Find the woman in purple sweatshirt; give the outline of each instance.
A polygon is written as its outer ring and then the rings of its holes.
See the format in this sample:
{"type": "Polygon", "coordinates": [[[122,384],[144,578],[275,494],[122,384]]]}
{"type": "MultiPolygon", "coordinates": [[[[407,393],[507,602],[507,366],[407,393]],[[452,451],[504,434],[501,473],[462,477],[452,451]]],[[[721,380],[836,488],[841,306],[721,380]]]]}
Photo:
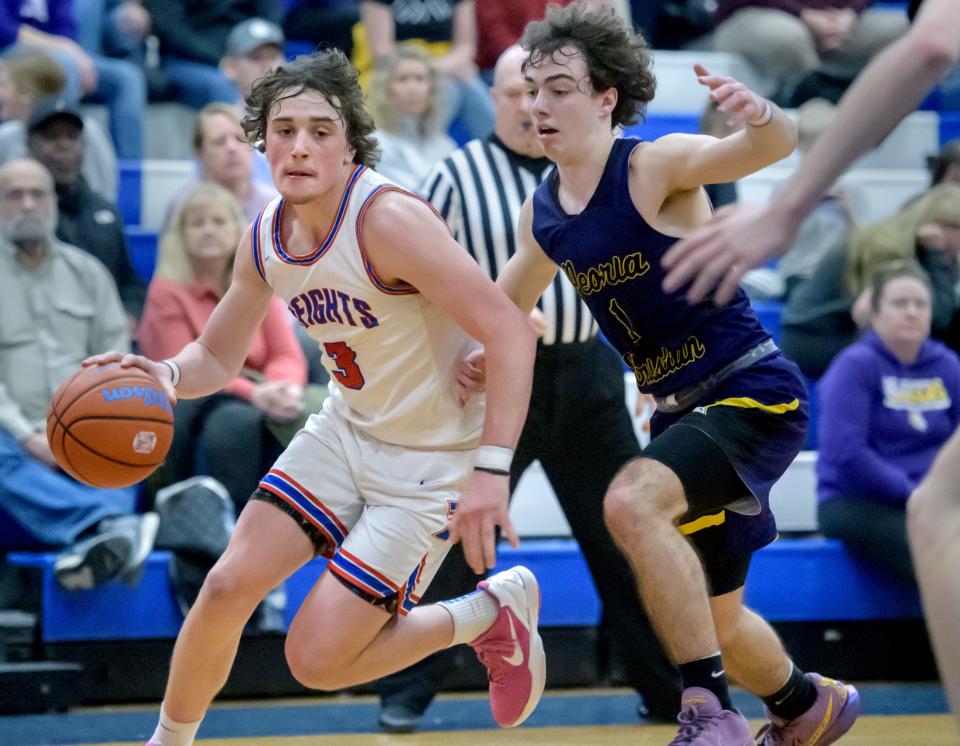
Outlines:
{"type": "MultiPolygon", "coordinates": [[[[937,452],[960,424],[960,363],[955,353],[929,337],[931,314],[931,287],[926,274],[918,265],[902,263],[881,270],[872,281],[870,332],[838,354],[818,385],[820,408],[817,472],[820,530],[824,535],[842,540],[849,548],[907,581],[914,578],[906,534],[905,508],[908,497],[927,472],[937,452]]],[[[960,229],[945,227],[951,243],[960,243],[960,229]]]]}

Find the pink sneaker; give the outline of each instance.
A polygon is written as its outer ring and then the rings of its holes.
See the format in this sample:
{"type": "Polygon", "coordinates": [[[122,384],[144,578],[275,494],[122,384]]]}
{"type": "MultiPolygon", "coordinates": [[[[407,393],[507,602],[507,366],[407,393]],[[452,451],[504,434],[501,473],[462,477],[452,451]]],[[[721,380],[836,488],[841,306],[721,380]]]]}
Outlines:
{"type": "Polygon", "coordinates": [[[786,721],[768,712],[769,721],[757,734],[756,743],[760,746],[826,746],[835,742],[850,729],[857,718],[860,710],[859,695],[854,687],[814,673],[808,674],[817,688],[817,699],[808,711],[790,721],[786,721]]]}
{"type": "Polygon", "coordinates": [[[677,735],[667,746],[752,746],[753,740],[748,721],[738,711],[722,709],[718,698],[709,690],[698,687],[690,687],[683,690],[681,702],[681,710],[677,718],[680,725],[677,735]]]}
{"type": "Polygon", "coordinates": [[[491,711],[496,721],[501,727],[514,727],[522,723],[532,712],[541,698],[545,684],[546,665],[542,641],[537,629],[540,605],[540,594],[538,582],[530,570],[520,565],[480,582],[477,587],[494,597],[500,608],[496,620],[488,630],[470,643],[488,672],[491,711]]]}

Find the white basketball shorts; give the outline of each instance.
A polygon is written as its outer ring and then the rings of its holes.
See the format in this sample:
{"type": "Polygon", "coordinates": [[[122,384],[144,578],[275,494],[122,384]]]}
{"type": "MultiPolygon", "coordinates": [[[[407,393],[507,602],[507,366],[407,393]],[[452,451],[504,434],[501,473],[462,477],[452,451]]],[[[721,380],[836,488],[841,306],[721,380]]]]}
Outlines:
{"type": "Polygon", "coordinates": [[[312,539],[319,554],[330,558],[329,569],[349,588],[372,603],[383,606],[392,613],[407,614],[421,598],[450,547],[448,523],[475,458],[475,450],[421,451],[388,444],[366,435],[327,407],[311,417],[260,483],[256,498],[269,501],[294,516],[312,539]]]}

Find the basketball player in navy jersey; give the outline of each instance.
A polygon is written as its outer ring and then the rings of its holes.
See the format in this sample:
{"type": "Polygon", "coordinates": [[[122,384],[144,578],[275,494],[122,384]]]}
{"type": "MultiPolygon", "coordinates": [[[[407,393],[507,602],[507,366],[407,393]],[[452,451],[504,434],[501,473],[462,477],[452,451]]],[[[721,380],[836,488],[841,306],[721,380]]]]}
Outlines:
{"type": "Polygon", "coordinates": [[[536,580],[527,568],[512,568],[481,582],[479,590],[452,601],[416,607],[453,539],[463,538],[472,561],[493,568],[495,526],[517,541],[506,511],[511,457],[523,425],[531,390],[535,336],[526,318],[453,240],[442,219],[424,201],[395,186],[371,169],[379,157],[355,71],[339,50],[326,50],[283,66],[261,79],[248,97],[245,130],[251,142],[263,141],[280,197],[269,204],[240,240],[232,282],[199,338],[166,362],[112,352],[89,360],[88,365],[119,359],[156,375],[171,397],[195,398],[215,392],[239,374],[251,337],[276,292],[322,350],[332,381],[330,396],[284,451],[243,510],[227,550],[209,574],[177,640],[159,723],[149,743],[156,746],[189,746],[212,699],[228,678],[243,627],[264,595],[317,554],[330,558],[327,568],[300,608],[286,638],[286,655],[293,675],[306,686],[331,691],[379,678],[453,644],[470,643],[489,671],[492,714],[501,726],[516,726],[530,714],[544,689],[545,663],[537,625],[540,595],[536,580]],[[460,406],[455,381],[458,363],[477,343],[485,344],[492,367],[486,404],[460,406]]]}
{"type": "MultiPolygon", "coordinates": [[[[663,282],[670,288],[688,287],[687,295],[694,303],[711,294],[716,303],[728,302],[746,272],[787,251],[799,227],[826,190],[854,161],[881,141],[907,114],[911,113],[946,72],[960,60],[960,27],[955,0],[911,0],[908,13],[914,22],[909,32],[878,54],[862,72],[839,103],[834,121],[791,177],[765,206],[737,205],[720,212],[713,220],[674,246],[663,260],[669,271],[663,282]]],[[[954,716],[960,726],[960,585],[955,581],[960,565],[960,431],[944,447],[927,476],[908,503],[908,531],[928,628],[954,716]]]]}
{"type": "MultiPolygon", "coordinates": [[[[559,267],[567,275],[635,376],[641,392],[654,395],[658,408],[651,424],[652,443],[615,477],[604,500],[608,526],[633,567],[643,601],[667,647],[679,665],[685,689],[676,744],[743,746],[754,743],[747,721],[731,705],[726,675],[764,699],[770,718],[758,737],[762,744],[832,743],[850,728],[858,713],[858,695],[852,687],[796,669],[770,626],[743,604],[743,586],[752,552],[773,540],[777,532],[768,503],[769,490],[801,449],[808,420],[804,384],[795,365],[780,352],[758,322],[742,292],[729,306],[689,305],[682,293],[664,293],[660,257],[677,238],[709,219],[711,209],[701,185],[734,181],[788,155],[796,143],[795,129],[784,113],[733,79],[717,77],[697,65],[696,76],[734,125],[745,123],[743,130],[722,140],[696,135],[669,135],[653,142],[617,138],[617,127],[634,122],[655,92],[648,47],[613,15],[574,5],[549,9],[545,20],[528,25],[521,43],[529,54],[524,69],[531,109],[545,153],[557,165],[520,212],[518,252],[505,267],[497,283],[528,313],[559,267]]],[[[473,357],[460,372],[467,388],[483,374],[480,357],[473,357]]]]}

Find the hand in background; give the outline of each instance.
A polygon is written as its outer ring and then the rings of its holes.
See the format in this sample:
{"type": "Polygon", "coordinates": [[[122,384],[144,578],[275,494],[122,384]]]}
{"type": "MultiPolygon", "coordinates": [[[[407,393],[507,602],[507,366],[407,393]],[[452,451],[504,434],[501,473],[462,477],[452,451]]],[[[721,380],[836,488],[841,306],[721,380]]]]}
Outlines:
{"type": "Polygon", "coordinates": [[[35,433],[22,441],[23,448],[32,458],[51,468],[58,468],[56,461],[50,448],[45,434],[39,433],[35,433]]]}

